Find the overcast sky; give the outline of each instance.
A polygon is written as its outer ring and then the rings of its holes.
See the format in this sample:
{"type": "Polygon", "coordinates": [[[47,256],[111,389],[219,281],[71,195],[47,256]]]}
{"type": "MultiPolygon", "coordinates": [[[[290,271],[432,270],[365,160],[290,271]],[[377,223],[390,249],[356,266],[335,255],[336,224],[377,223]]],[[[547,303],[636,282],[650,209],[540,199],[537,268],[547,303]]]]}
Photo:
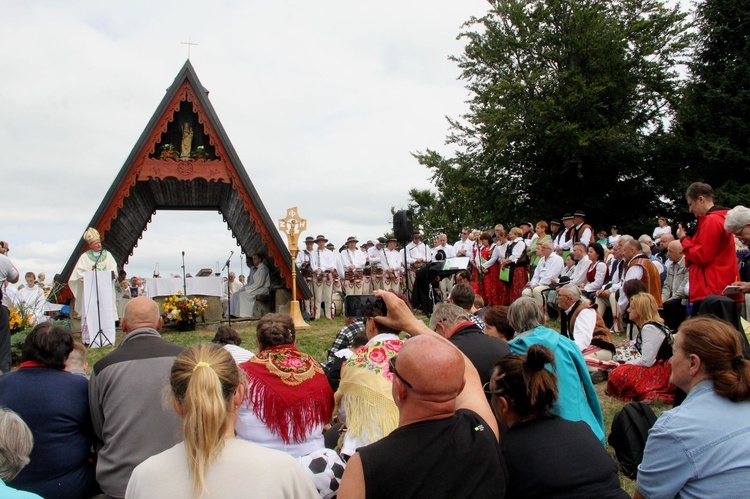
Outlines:
{"type": "MultiPolygon", "coordinates": [[[[10,242],[10,256],[20,271],[47,272],[47,281],[63,267],[124,162],[187,57],[187,47],[179,43],[192,38],[191,61],[225,129],[273,221],[284,217],[288,207],[298,206],[313,235],[321,233],[340,245],[350,234],[367,241],[391,229],[390,207],[405,208],[410,187],[428,188],[429,171],[418,164],[410,154],[430,147],[449,154],[452,148],[443,145],[448,127],[445,116],[456,117],[465,111],[468,94],[449,55],[460,54],[464,42],[455,40],[463,24],[471,15],[482,15],[489,6],[484,0],[384,0],[370,4],[342,0],[306,1],[108,1],[4,0],[0,22],[0,161],[2,176],[0,239],[10,242]]],[[[236,245],[217,212],[157,212],[125,269],[132,275],[149,276],[158,261],[162,275],[181,272],[181,251],[185,250],[187,272],[222,264],[236,245]]],[[[231,263],[239,271],[238,250],[231,263]]]]}

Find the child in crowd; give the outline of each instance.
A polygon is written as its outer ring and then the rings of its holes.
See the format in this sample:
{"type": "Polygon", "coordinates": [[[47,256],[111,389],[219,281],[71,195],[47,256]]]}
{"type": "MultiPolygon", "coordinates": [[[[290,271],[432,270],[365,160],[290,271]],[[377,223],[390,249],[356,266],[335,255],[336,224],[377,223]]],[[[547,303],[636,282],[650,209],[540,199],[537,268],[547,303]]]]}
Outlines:
{"type": "Polygon", "coordinates": [[[86,346],[79,342],[75,342],[73,345],[73,349],[65,362],[65,369],[70,373],[82,376],[88,379],[87,371],[88,367],[86,346]]]}

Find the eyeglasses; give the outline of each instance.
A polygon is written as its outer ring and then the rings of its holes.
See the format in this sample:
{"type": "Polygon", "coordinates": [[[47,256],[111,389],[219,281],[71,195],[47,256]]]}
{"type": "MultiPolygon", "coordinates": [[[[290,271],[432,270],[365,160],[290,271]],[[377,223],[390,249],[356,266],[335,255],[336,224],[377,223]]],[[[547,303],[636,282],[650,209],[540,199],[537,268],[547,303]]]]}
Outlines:
{"type": "MultiPolygon", "coordinates": [[[[487,396],[496,397],[504,394],[505,388],[498,387],[494,392],[491,388],[491,382],[486,382],[483,386],[484,391],[487,396]]],[[[504,374],[497,378],[498,383],[502,381],[505,385],[504,378],[504,374]]]]}
{"type": "Polygon", "coordinates": [[[395,365],[396,359],[397,356],[394,356],[389,359],[388,363],[390,372],[409,388],[413,390],[413,386],[400,375],[396,369],[395,365]]]}

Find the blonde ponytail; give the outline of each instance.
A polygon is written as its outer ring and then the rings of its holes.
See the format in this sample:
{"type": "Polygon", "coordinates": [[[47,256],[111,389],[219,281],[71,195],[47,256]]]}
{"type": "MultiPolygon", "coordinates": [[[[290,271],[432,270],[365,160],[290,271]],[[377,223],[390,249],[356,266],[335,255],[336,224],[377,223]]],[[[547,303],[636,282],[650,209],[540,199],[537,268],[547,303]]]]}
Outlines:
{"type": "Polygon", "coordinates": [[[183,422],[184,445],[188,456],[188,466],[194,481],[194,495],[199,496],[206,492],[205,476],[212,462],[223,451],[225,435],[234,428],[226,428],[228,412],[232,410],[233,396],[240,383],[241,375],[231,355],[221,347],[211,344],[200,344],[187,349],[175,359],[171,373],[170,381],[174,397],[182,412],[183,422]]]}

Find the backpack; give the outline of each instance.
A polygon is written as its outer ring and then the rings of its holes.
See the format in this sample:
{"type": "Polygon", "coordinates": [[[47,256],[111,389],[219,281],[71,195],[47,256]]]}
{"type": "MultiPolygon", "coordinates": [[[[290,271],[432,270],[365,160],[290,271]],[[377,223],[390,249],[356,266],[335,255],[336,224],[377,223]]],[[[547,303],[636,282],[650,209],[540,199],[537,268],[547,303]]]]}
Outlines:
{"type": "Polygon", "coordinates": [[[657,418],[649,405],[639,402],[633,402],[628,404],[614,416],[608,441],[609,445],[613,448],[623,474],[629,478],[636,479],[637,475],[637,469],[642,460],[649,429],[653,426],[657,418]]]}

